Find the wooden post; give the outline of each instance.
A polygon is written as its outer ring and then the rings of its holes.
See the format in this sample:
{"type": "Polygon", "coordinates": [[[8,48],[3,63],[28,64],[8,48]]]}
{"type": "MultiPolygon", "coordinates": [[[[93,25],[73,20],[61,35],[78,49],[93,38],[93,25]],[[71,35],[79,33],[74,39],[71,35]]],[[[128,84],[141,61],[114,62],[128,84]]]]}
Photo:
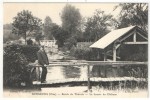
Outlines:
{"type": "Polygon", "coordinates": [[[113,61],[116,61],[116,44],[114,42],[113,51],[113,61]]]}
{"type": "Polygon", "coordinates": [[[41,80],[40,77],[41,79],[40,74],[40,67],[38,65],[38,70],[39,74],[38,72],[39,76],[39,82],[41,80]]]}
{"type": "MultiPolygon", "coordinates": [[[[36,71],[35,67],[32,67],[30,71],[30,79],[32,79],[32,75],[32,74],[34,70],[36,71]]],[[[32,80],[32,81],[33,81],[34,80],[32,80]]]]}
{"type": "Polygon", "coordinates": [[[98,54],[97,59],[101,58],[100,57],[100,53],[98,48],[98,54]]]}
{"type": "Polygon", "coordinates": [[[87,70],[88,74],[87,72],[88,78],[88,90],[89,92],[91,88],[90,83],[90,65],[87,65],[87,70]]]}
{"type": "Polygon", "coordinates": [[[107,61],[107,55],[105,50],[104,53],[104,61],[107,61]]]}
{"type": "Polygon", "coordinates": [[[136,40],[136,33],[134,33],[133,36],[133,41],[135,44],[136,40]]]}

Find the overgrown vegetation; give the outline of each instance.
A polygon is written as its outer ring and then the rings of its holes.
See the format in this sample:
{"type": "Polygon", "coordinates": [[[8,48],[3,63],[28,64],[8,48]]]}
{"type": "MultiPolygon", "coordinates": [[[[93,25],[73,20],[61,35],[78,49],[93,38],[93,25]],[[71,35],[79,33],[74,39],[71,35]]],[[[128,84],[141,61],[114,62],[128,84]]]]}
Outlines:
{"type": "Polygon", "coordinates": [[[99,60],[99,61],[104,59],[101,57],[103,57],[100,53],[99,55],[99,50],[97,50],[86,48],[72,48],[71,51],[70,55],[75,57],[76,58],[80,60],[90,60],[92,61],[99,60]]]}
{"type": "Polygon", "coordinates": [[[4,33],[3,38],[3,42],[6,43],[7,41],[7,43],[11,41],[13,41],[19,39],[19,36],[15,34],[12,34],[12,24],[7,24],[3,25],[3,35],[4,33]]]}
{"type": "Polygon", "coordinates": [[[30,69],[32,69],[27,66],[29,62],[33,62],[37,59],[36,54],[36,53],[38,49],[38,47],[27,46],[19,45],[9,45],[5,47],[4,48],[4,64],[3,69],[4,77],[3,75],[4,80],[3,85],[4,83],[4,87],[17,87],[21,86],[21,83],[24,82],[27,84],[25,85],[31,85],[30,74],[30,69]]]}

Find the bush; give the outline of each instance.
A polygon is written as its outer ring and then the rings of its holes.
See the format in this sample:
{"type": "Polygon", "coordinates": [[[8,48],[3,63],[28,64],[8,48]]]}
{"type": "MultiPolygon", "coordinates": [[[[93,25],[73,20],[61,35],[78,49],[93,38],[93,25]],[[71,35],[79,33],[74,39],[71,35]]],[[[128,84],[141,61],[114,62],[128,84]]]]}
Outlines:
{"type": "Polygon", "coordinates": [[[70,55],[75,57],[76,58],[80,60],[102,60],[102,58],[103,60],[102,55],[99,55],[98,57],[98,51],[90,49],[86,49],[82,48],[84,49],[72,48],[71,50],[71,54],[70,55]]]}
{"type": "Polygon", "coordinates": [[[25,55],[27,59],[28,62],[35,62],[36,59],[37,61],[37,53],[39,49],[39,47],[37,46],[23,45],[19,47],[21,47],[20,50],[21,48],[21,53],[25,55]]]}
{"type": "Polygon", "coordinates": [[[26,57],[22,54],[21,53],[18,47],[14,46],[7,46],[9,47],[5,47],[4,52],[4,66],[3,70],[4,76],[4,86],[15,87],[16,87],[20,86],[21,82],[24,82],[22,81],[26,80],[28,74],[25,72],[27,71],[26,66],[28,62],[27,61],[26,57]]]}
{"type": "Polygon", "coordinates": [[[77,42],[75,38],[73,37],[68,38],[65,42],[64,45],[69,51],[73,46],[75,46],[77,42]]]}
{"type": "Polygon", "coordinates": [[[4,26],[3,33],[3,42],[5,43],[11,41],[17,40],[21,37],[15,34],[12,34],[12,29],[10,28],[5,28],[4,26]]]}
{"type": "Polygon", "coordinates": [[[30,70],[27,66],[30,61],[32,61],[36,60],[37,56],[36,58],[36,51],[39,49],[36,47],[27,46],[19,45],[9,45],[4,47],[4,56],[3,54],[4,60],[4,66],[3,70],[4,76],[3,75],[4,81],[4,86],[7,87],[19,87],[21,84],[21,82],[25,82],[26,84],[30,84],[31,80],[30,82],[30,70]]]}

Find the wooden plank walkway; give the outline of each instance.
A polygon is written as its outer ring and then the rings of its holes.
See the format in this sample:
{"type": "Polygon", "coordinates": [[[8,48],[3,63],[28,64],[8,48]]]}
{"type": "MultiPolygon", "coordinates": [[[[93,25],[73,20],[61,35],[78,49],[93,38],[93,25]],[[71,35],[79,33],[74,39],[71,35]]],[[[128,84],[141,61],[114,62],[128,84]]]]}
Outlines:
{"type": "MultiPolygon", "coordinates": [[[[46,83],[42,83],[37,81],[34,81],[33,84],[35,86],[53,85],[71,83],[81,83],[83,82],[88,84],[88,90],[90,90],[90,82],[110,82],[110,83],[114,82],[118,82],[125,81],[123,82],[130,81],[143,82],[147,82],[147,79],[146,78],[142,78],[128,77],[119,77],[104,78],[94,77],[90,77],[90,68],[91,68],[95,65],[99,65],[98,67],[102,65],[105,66],[109,65],[109,66],[111,65],[113,67],[124,67],[124,65],[148,65],[148,62],[142,62],[126,61],[115,61],[117,62],[113,61],[75,61],[71,62],[52,62],[48,65],[45,67],[53,67],[64,66],[64,67],[66,66],[75,67],[79,68],[85,66],[87,67],[87,77],[83,78],[70,78],[66,79],[52,80],[47,80],[47,82],[46,83]],[[114,65],[116,66],[113,66],[114,65]]],[[[35,63],[31,63],[29,67],[33,67],[31,68],[38,67],[42,67],[42,66],[35,63]]]]}
{"type": "MultiPolygon", "coordinates": [[[[92,77],[94,78],[90,78],[90,82],[113,82],[117,81],[115,82],[119,81],[117,82],[122,81],[133,81],[142,82],[140,81],[145,82],[148,80],[144,78],[127,77],[123,77],[109,78],[102,78],[92,77]]],[[[62,83],[77,82],[87,82],[88,80],[89,79],[81,78],[69,78],[67,79],[52,80],[48,80],[46,83],[42,83],[38,81],[34,81],[33,84],[34,85],[45,85],[43,84],[47,85],[56,84],[62,83]]]]}

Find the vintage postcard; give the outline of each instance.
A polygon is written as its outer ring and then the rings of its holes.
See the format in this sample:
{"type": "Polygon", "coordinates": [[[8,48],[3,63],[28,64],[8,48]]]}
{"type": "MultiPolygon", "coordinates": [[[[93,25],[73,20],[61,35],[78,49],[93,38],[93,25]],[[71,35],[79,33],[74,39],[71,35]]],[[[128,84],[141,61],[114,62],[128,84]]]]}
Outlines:
{"type": "Polygon", "coordinates": [[[32,2],[20,3],[15,3],[5,2],[3,5],[3,75],[3,96],[11,98],[22,98],[26,97],[43,98],[74,97],[105,98],[148,98],[148,11],[148,3],[141,2],[139,3],[99,3],[101,2],[90,3],[86,2],[82,3],[54,3],[50,2],[44,3],[36,3],[32,2]]]}

